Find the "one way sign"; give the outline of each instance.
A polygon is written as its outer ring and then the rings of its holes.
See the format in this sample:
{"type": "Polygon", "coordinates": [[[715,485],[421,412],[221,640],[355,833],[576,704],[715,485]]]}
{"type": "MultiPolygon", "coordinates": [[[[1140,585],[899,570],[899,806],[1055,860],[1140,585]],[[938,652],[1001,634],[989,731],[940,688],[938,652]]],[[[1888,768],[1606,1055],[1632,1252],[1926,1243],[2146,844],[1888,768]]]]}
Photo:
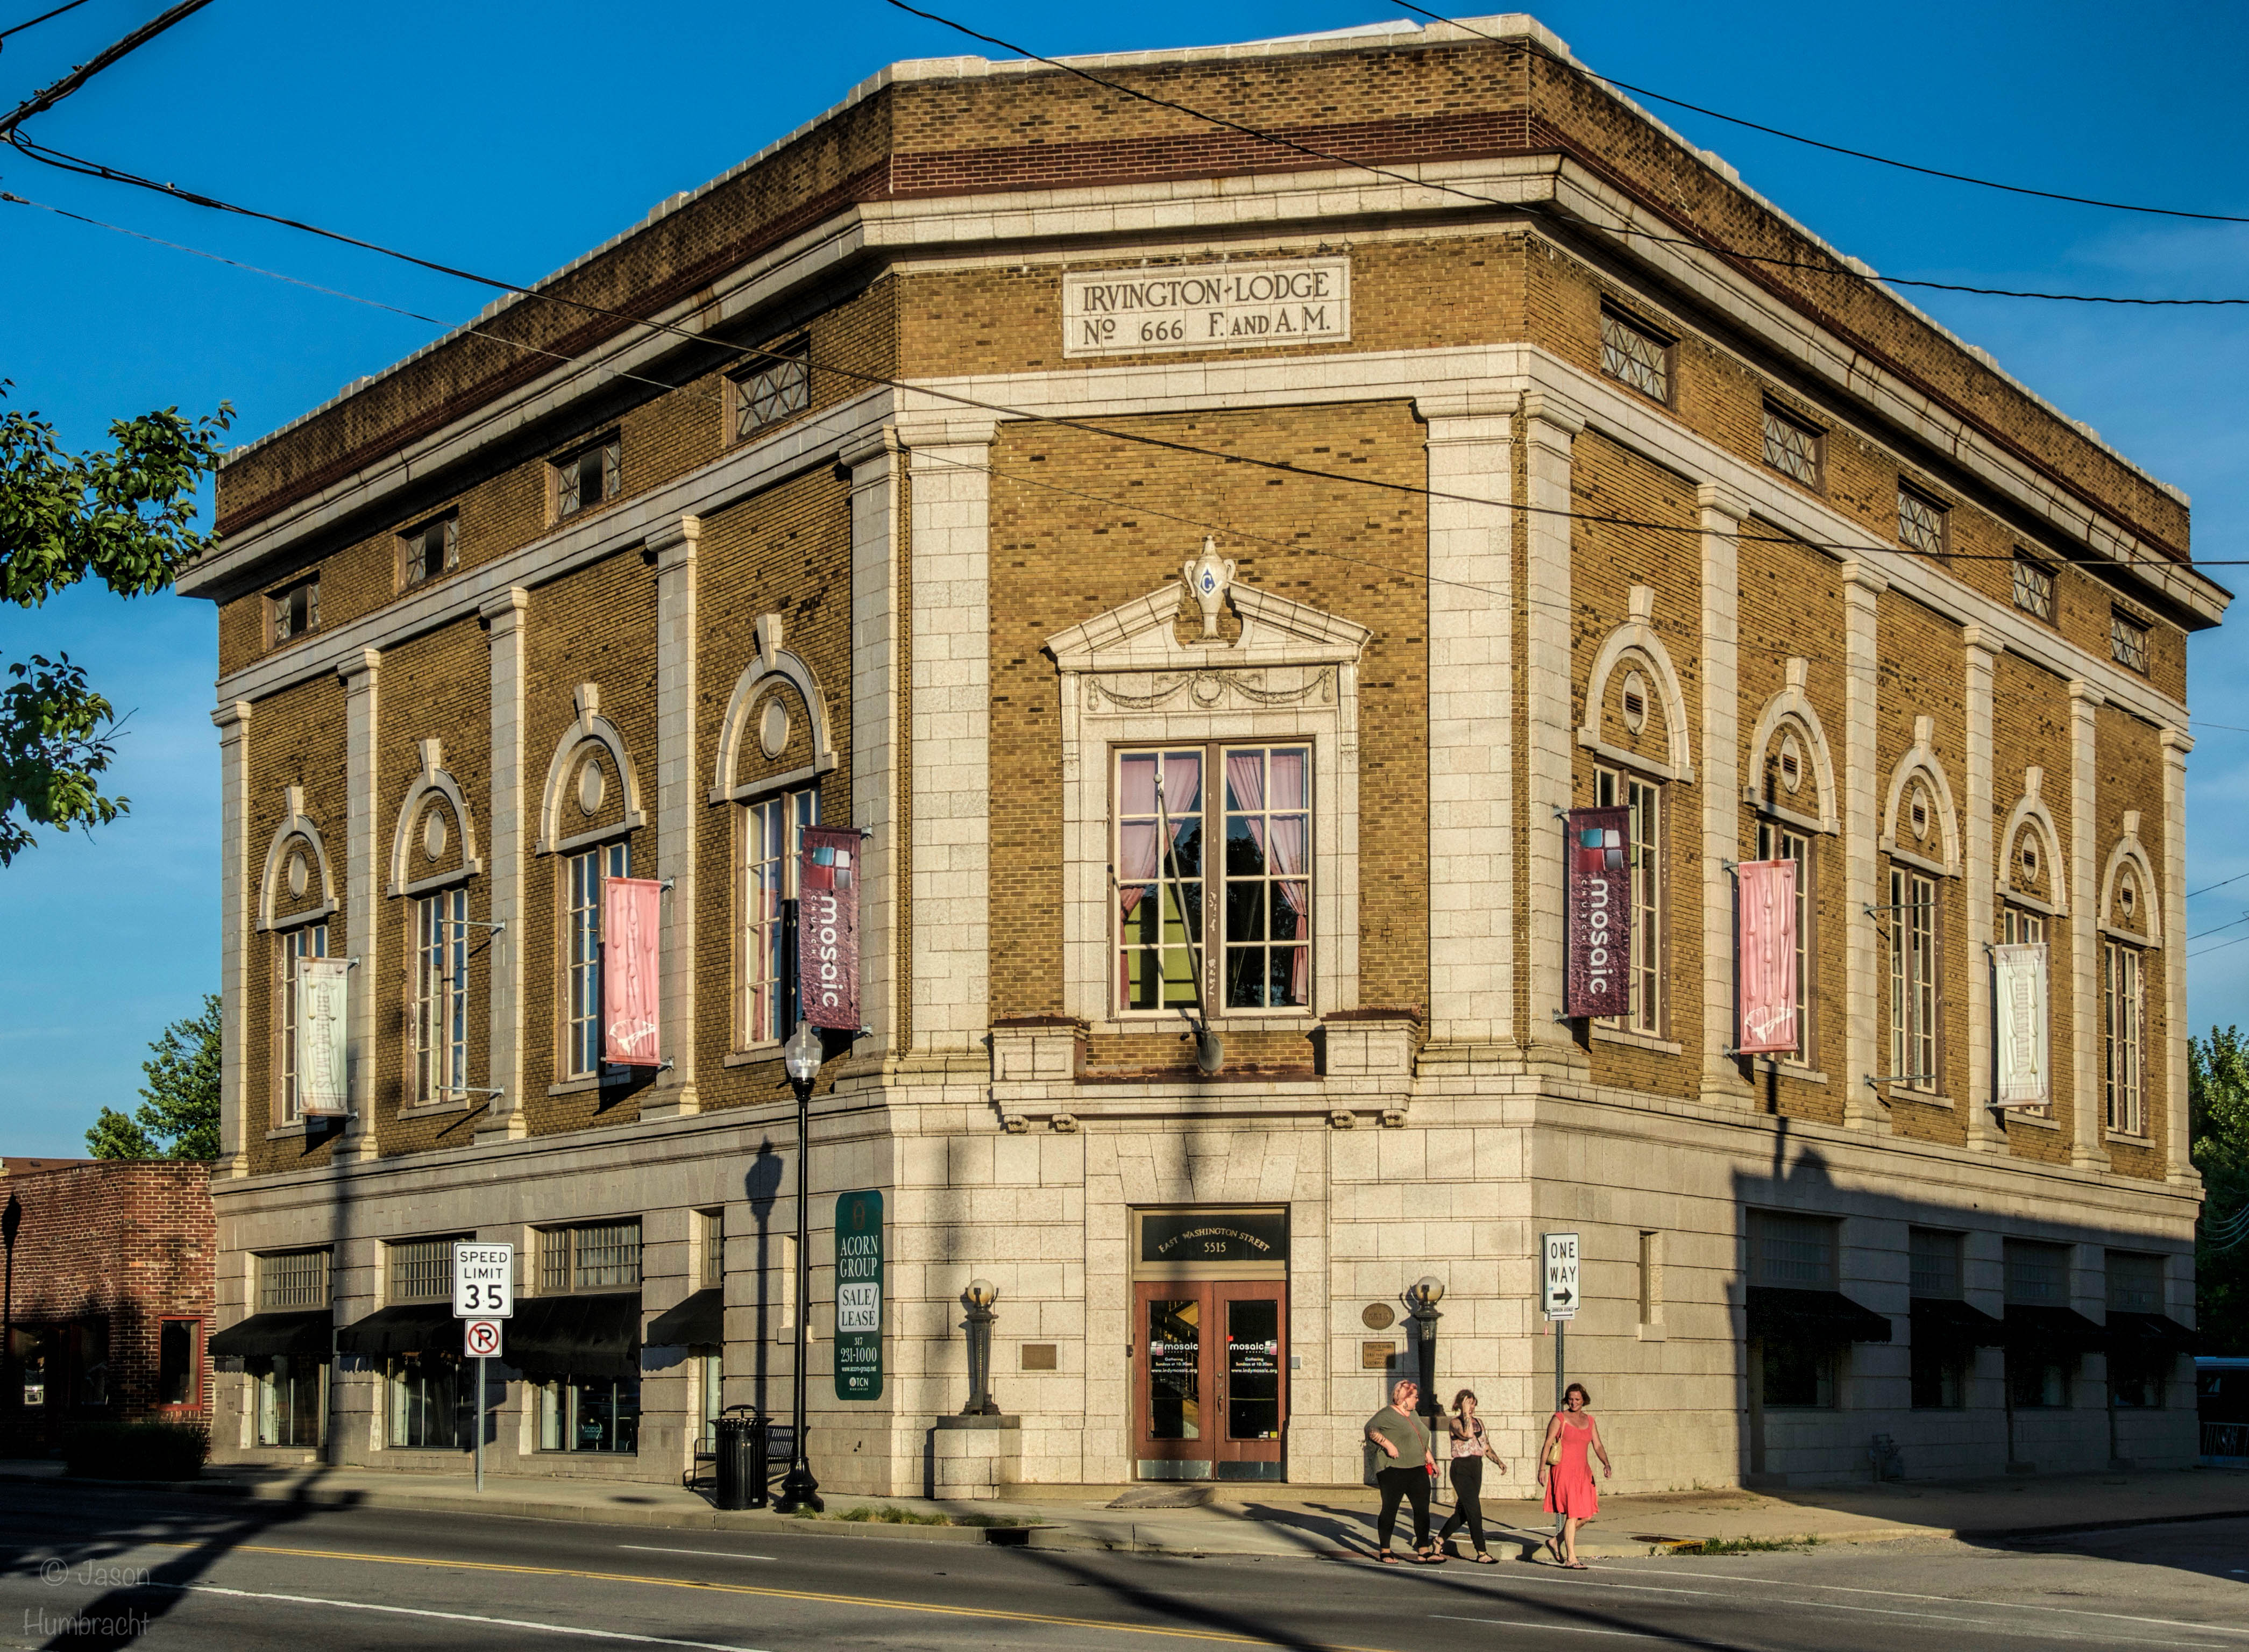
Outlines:
{"type": "Polygon", "coordinates": [[[1573,1232],[1544,1234],[1543,1239],[1542,1308],[1548,1320],[1565,1320],[1575,1318],[1579,1299],[1578,1234],[1573,1232]]]}

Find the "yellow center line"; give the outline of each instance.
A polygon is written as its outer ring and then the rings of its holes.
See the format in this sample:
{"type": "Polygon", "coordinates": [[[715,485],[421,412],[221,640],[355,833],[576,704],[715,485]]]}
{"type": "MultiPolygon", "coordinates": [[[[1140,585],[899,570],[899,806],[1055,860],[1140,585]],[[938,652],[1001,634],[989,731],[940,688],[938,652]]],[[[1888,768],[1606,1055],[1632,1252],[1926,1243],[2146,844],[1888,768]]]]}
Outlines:
{"type": "MultiPolygon", "coordinates": [[[[1317,1652],[1390,1652],[1386,1649],[1305,1642],[1290,1637],[1255,1635],[987,1607],[956,1606],[823,1592],[795,1590],[574,1568],[245,1544],[229,1546],[226,1553],[250,1553],[523,1575],[566,1578],[651,1587],[695,1590],[815,1603],[850,1606],[1056,1627],[1065,1627],[1230,1644],[1318,1649],[1317,1652]]],[[[151,1542],[146,1546],[196,1550],[209,1546],[176,1542],[151,1542]]]]}

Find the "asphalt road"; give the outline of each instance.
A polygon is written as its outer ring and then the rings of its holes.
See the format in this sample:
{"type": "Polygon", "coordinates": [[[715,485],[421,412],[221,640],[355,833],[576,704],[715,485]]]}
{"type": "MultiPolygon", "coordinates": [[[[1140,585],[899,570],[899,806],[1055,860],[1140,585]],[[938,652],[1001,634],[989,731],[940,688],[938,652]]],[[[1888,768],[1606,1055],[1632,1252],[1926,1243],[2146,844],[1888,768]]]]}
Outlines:
{"type": "Polygon", "coordinates": [[[994,1648],[1117,1649],[1204,1644],[1418,1652],[1577,1652],[1633,1640],[1683,1647],[1840,1652],[2070,1647],[2249,1649],[2249,1519],[2152,1526],[1997,1546],[1931,1541],[1775,1554],[1599,1563],[1582,1574],[1517,1563],[1388,1568],[1338,1559],[1225,1557],[1194,1559],[947,1545],[803,1530],[748,1536],[372,1511],[308,1511],[15,1485],[0,1488],[0,1646],[347,1652],[347,1649],[677,1647],[774,1652],[865,1647],[988,1652],[994,1648]]]}

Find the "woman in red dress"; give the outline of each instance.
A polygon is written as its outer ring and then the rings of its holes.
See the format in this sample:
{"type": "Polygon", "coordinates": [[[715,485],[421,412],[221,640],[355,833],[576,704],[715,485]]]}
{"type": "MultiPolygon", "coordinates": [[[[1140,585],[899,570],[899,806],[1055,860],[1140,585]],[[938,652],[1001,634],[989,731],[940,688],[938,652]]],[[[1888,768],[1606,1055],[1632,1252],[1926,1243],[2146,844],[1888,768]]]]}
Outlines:
{"type": "Polygon", "coordinates": [[[1605,1478],[1612,1473],[1612,1465],[1590,1410],[1590,1394],[1581,1384],[1572,1382],[1565,1391],[1565,1409],[1551,1416],[1541,1450],[1540,1482],[1545,1488],[1544,1510],[1563,1517],[1563,1528],[1546,1546],[1557,1562],[1570,1569],[1587,1569],[1576,1555],[1575,1539],[1579,1523],[1597,1514],[1598,1493],[1588,1460],[1588,1452],[1599,1457],[1605,1478]]]}

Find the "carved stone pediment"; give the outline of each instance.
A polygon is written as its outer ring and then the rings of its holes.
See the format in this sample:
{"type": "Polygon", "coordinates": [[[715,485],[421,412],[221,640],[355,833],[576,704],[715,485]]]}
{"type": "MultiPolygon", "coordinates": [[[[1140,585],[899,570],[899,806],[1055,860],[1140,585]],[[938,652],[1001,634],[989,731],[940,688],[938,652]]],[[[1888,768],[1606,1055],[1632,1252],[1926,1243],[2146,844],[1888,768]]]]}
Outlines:
{"type": "Polygon", "coordinates": [[[1311,704],[1334,705],[1337,693],[1335,666],[1275,666],[1256,668],[1103,673],[1089,675],[1085,687],[1086,709],[1146,711],[1161,709],[1234,710],[1311,704]]]}
{"type": "Polygon", "coordinates": [[[1241,674],[1284,665],[1355,665],[1372,634],[1367,627],[1243,584],[1231,584],[1224,593],[1242,622],[1240,634],[1231,644],[1207,637],[1183,643],[1177,635],[1183,585],[1173,581],[1146,595],[1047,639],[1047,648],[1064,674],[1168,674],[1188,679],[1227,673],[1246,682],[1241,674]]]}

